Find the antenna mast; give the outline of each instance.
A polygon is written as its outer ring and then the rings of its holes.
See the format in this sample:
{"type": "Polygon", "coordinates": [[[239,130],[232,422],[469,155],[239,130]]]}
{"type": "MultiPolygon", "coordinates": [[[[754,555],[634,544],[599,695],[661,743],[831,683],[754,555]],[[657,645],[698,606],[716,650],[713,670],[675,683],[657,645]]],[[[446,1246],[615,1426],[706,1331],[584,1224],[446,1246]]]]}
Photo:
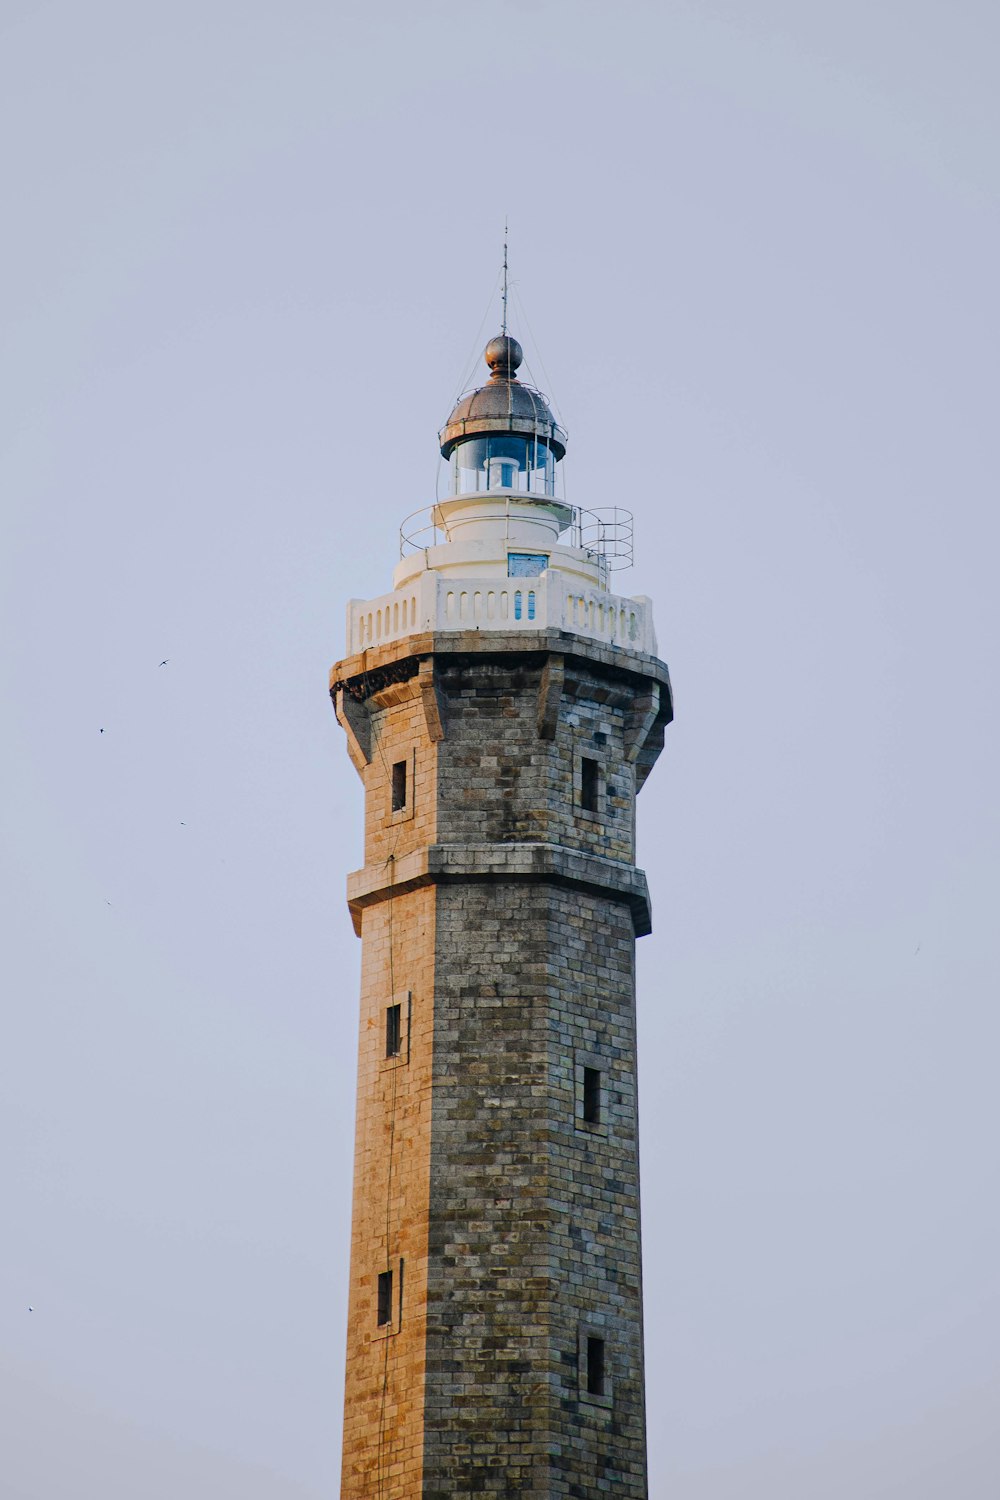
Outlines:
{"type": "Polygon", "coordinates": [[[504,337],[507,333],[508,282],[508,224],[505,216],[503,265],[502,316],[502,327],[501,332],[504,337]]]}

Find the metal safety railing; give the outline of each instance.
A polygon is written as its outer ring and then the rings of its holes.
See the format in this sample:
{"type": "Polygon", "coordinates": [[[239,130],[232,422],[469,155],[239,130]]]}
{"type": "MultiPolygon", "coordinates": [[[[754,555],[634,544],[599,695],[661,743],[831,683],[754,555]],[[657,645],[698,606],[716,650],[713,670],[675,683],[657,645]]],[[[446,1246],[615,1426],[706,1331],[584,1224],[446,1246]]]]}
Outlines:
{"type": "MultiPolygon", "coordinates": [[[[591,509],[572,507],[572,519],[562,535],[569,537],[569,544],[602,559],[609,572],[632,567],[634,559],[634,520],[632,512],[622,507],[612,506],[591,509]]],[[[455,533],[462,527],[476,523],[474,516],[452,521],[451,528],[445,525],[437,504],[422,507],[405,518],[399,530],[399,558],[456,540],[455,533]]],[[[520,506],[544,503],[544,496],[499,495],[494,492],[492,498],[505,501],[508,522],[520,506]]],[[[490,492],[483,492],[482,498],[486,499],[490,492]]]]}
{"type": "Polygon", "coordinates": [[[634,518],[632,512],[622,507],[611,506],[591,509],[575,508],[572,526],[573,544],[604,558],[610,572],[631,567],[634,561],[634,518]]]}
{"type": "Polygon", "coordinates": [[[401,559],[415,552],[447,543],[449,538],[444,528],[435,518],[438,513],[436,504],[422,507],[404,518],[399,530],[399,555],[401,559]]]}

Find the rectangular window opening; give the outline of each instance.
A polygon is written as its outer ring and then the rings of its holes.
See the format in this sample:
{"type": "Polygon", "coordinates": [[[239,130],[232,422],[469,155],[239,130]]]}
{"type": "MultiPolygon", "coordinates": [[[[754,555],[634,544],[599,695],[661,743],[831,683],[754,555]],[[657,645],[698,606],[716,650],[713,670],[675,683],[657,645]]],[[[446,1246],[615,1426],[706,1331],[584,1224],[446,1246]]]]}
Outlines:
{"type": "Polygon", "coordinates": [[[586,1339],[586,1390],[589,1395],[605,1396],[605,1340],[600,1337],[588,1335],[586,1339]]]}
{"type": "Polygon", "coordinates": [[[508,577],[538,577],[548,567],[549,561],[548,555],[510,552],[508,556],[508,577]]]}
{"type": "Polygon", "coordinates": [[[386,1043],[385,1056],[389,1058],[398,1057],[401,1051],[401,1004],[387,1006],[386,1013],[386,1043]]]}
{"type": "Polygon", "coordinates": [[[392,1320],[392,1304],[393,1274],[391,1269],[378,1274],[377,1295],[377,1321],[379,1328],[391,1324],[392,1320]]]}
{"type": "Polygon", "coordinates": [[[581,780],[580,803],[583,810],[589,812],[597,812],[598,808],[599,762],[589,757],[583,757],[581,763],[581,780]]]}
{"type": "Polygon", "coordinates": [[[601,1123],[601,1070],[594,1067],[584,1066],[583,1071],[583,1102],[582,1117],[584,1122],[597,1125],[601,1123]]]}
{"type": "Polygon", "coordinates": [[[407,763],[404,759],[393,764],[391,775],[391,807],[393,812],[400,811],[407,807],[407,763]]]}

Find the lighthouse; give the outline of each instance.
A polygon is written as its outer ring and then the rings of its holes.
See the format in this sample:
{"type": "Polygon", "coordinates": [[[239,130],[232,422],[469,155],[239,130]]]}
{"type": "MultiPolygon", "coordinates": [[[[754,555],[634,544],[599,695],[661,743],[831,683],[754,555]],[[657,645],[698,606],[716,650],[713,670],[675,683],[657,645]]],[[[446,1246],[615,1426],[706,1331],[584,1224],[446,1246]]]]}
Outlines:
{"type": "Polygon", "coordinates": [[[635,863],[635,798],[658,757],[673,710],[668,672],[657,653],[650,600],[615,592],[619,565],[631,560],[632,517],[612,504],[590,513],[567,504],[559,479],[568,441],[545,396],[522,377],[523,350],[507,330],[487,343],[482,383],[457,402],[439,435],[448,493],[404,525],[390,593],[348,604],[346,656],[331,669],[330,695],[364,791],[364,864],[348,876],[348,904],[361,945],[360,1023],[342,1483],[342,1500],[439,1500],[517,1494],[540,1500],[639,1500],[647,1496],[635,1012],[635,941],[652,927],[646,879],[635,863]]]}

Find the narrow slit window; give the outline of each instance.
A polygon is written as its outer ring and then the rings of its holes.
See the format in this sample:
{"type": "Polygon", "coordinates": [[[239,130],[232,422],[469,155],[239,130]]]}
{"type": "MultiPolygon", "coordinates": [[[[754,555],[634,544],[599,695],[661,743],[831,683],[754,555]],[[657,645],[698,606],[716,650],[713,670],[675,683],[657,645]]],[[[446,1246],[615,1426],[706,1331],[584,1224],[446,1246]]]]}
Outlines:
{"type": "Polygon", "coordinates": [[[601,1337],[588,1335],[586,1339],[586,1390],[589,1395],[598,1396],[605,1396],[605,1340],[601,1337]]]}
{"type": "Polygon", "coordinates": [[[401,1021],[402,1017],[400,1004],[387,1006],[386,1013],[385,1057],[390,1058],[399,1057],[401,1050],[402,1035],[401,1028],[401,1021]]]}
{"type": "Polygon", "coordinates": [[[598,809],[599,763],[594,759],[587,757],[583,757],[581,763],[581,777],[580,800],[581,808],[585,811],[595,813],[598,809]]]}
{"type": "Polygon", "coordinates": [[[582,1116],[585,1123],[597,1125],[601,1123],[601,1070],[595,1067],[583,1066],[583,1093],[582,1116]]]}
{"type": "Polygon", "coordinates": [[[391,776],[391,806],[393,812],[401,811],[407,807],[407,760],[402,760],[393,764],[391,776]]]}
{"type": "Polygon", "coordinates": [[[378,1274],[377,1295],[377,1321],[379,1328],[391,1324],[392,1320],[392,1306],[393,1274],[391,1269],[378,1274]]]}

